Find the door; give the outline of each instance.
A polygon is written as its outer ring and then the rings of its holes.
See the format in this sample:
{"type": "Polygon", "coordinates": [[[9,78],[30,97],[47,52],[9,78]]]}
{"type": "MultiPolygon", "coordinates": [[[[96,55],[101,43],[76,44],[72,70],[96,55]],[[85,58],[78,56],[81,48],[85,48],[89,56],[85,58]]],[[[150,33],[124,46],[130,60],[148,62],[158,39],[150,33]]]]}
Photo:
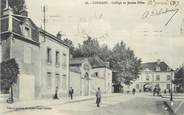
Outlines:
{"type": "Polygon", "coordinates": [[[30,100],[34,99],[35,95],[35,77],[31,75],[27,75],[23,74],[25,75],[20,75],[19,80],[19,99],[22,100],[30,100]]]}

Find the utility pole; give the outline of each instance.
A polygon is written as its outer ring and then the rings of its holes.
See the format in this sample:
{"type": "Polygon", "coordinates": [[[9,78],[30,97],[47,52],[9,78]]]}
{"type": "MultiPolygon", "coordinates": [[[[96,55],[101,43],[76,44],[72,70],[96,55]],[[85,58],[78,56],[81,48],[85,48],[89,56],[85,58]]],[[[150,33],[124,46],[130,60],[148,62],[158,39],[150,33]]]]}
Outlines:
{"type": "Polygon", "coordinates": [[[174,75],[173,69],[172,71],[171,69],[171,78],[170,83],[171,81],[170,92],[170,100],[172,106],[173,104],[173,95],[172,84],[174,77],[173,79],[174,75]]]}
{"type": "Polygon", "coordinates": [[[45,38],[46,26],[46,13],[47,7],[45,5],[42,7],[43,15],[43,24],[44,28],[43,26],[44,34],[44,40],[45,42],[45,38]]]}

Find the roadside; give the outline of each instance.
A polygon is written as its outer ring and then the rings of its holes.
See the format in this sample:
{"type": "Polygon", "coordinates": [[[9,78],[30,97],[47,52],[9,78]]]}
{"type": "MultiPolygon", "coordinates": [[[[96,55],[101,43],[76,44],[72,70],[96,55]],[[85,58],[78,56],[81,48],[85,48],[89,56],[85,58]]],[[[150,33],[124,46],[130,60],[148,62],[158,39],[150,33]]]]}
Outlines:
{"type": "MultiPolygon", "coordinates": [[[[79,97],[74,97],[74,98],[72,101],[69,97],[62,99],[55,100],[53,99],[42,99],[38,100],[26,101],[21,101],[15,102],[11,104],[5,103],[1,103],[0,108],[0,112],[3,113],[14,111],[20,110],[33,109],[52,109],[48,106],[60,105],[61,104],[74,103],[83,101],[92,100],[96,98],[95,96],[77,96],[79,97]]],[[[103,98],[113,97],[114,96],[119,96],[123,94],[116,93],[118,94],[113,93],[111,94],[109,94],[103,95],[103,98]]]]}
{"type": "Polygon", "coordinates": [[[164,103],[168,110],[170,114],[171,115],[184,115],[184,94],[173,94],[173,105],[170,100],[169,102],[170,99],[170,95],[168,94],[163,94],[165,95],[161,95],[161,97],[166,99],[168,100],[164,101],[164,103]]]}

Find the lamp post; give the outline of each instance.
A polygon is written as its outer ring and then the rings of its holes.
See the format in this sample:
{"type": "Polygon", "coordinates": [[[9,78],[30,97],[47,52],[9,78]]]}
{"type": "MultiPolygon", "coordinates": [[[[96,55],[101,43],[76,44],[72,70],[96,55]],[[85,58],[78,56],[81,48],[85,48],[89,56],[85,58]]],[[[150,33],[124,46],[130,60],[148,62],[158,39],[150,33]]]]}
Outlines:
{"type": "Polygon", "coordinates": [[[171,72],[171,76],[170,85],[171,83],[170,90],[170,100],[172,106],[173,104],[173,95],[172,86],[173,76],[174,74],[172,69],[171,72]]]}

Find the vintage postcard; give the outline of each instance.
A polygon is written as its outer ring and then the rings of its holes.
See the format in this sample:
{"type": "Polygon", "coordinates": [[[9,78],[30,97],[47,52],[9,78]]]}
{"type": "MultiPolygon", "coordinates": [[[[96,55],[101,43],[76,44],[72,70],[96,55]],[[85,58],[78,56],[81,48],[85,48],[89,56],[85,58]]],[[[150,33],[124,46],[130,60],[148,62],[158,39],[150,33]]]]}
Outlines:
{"type": "Polygon", "coordinates": [[[67,115],[169,115],[184,115],[184,0],[1,0],[1,7],[0,52],[0,111],[2,115],[67,115]]]}

